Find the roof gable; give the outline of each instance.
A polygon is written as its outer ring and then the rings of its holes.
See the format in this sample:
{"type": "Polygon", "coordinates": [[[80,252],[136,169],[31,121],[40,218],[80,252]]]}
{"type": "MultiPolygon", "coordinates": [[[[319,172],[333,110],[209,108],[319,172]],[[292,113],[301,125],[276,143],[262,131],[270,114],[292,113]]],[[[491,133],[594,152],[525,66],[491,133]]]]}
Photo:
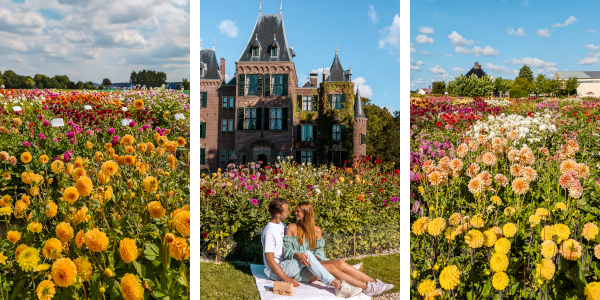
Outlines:
{"type": "Polygon", "coordinates": [[[265,62],[276,61],[291,61],[292,54],[287,42],[285,32],[283,18],[281,14],[260,14],[247,44],[238,61],[261,61],[265,62]],[[252,56],[252,48],[259,45],[259,57],[252,56]],[[277,46],[278,49],[276,57],[271,56],[271,50],[273,46],[277,46]]]}
{"type": "Polygon", "coordinates": [[[201,69],[204,65],[205,69],[206,67],[204,76],[201,76],[201,79],[208,80],[223,80],[219,71],[219,66],[216,59],[215,51],[211,49],[204,49],[200,51],[200,57],[201,69]]]}

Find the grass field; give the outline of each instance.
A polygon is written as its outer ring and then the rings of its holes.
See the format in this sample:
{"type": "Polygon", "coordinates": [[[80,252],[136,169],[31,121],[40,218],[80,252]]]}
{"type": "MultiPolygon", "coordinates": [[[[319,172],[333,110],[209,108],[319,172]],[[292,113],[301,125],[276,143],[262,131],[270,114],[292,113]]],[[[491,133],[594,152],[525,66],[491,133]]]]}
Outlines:
{"type": "MultiPolygon", "coordinates": [[[[246,299],[259,300],[259,294],[256,287],[254,279],[251,274],[250,265],[242,265],[234,263],[224,263],[220,264],[208,263],[201,263],[201,281],[200,285],[201,291],[201,299],[246,299]]],[[[378,278],[385,282],[394,284],[394,288],[387,293],[399,291],[400,272],[399,267],[400,258],[398,253],[390,255],[374,256],[358,260],[352,259],[347,261],[349,264],[364,263],[363,272],[373,278],[378,278]]]]}

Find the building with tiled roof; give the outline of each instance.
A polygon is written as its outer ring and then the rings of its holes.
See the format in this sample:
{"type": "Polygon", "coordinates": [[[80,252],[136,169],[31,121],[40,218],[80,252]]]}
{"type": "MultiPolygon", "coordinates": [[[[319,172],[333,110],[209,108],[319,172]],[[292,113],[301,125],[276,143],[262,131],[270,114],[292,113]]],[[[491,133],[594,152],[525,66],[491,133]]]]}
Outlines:
{"type": "Polygon", "coordinates": [[[298,163],[345,165],[366,154],[366,120],[359,92],[355,95],[351,69],[343,70],[337,47],[331,68],[323,72],[322,82],[318,83],[318,73],[313,71],[305,82],[299,82],[293,59],[296,55],[286,35],[281,9],[279,14],[259,14],[251,34],[235,65],[236,72],[233,78],[225,83],[225,59],[221,58],[218,65],[214,48],[201,50],[201,147],[201,170],[225,168],[231,163],[244,164],[252,163],[275,164],[278,157],[282,158],[290,156],[298,163]]]}
{"type": "Polygon", "coordinates": [[[577,78],[579,85],[577,89],[577,96],[600,97],[600,71],[559,71],[555,73],[554,79],[563,81],[563,87],[566,82],[569,78],[573,77],[577,78]]]}

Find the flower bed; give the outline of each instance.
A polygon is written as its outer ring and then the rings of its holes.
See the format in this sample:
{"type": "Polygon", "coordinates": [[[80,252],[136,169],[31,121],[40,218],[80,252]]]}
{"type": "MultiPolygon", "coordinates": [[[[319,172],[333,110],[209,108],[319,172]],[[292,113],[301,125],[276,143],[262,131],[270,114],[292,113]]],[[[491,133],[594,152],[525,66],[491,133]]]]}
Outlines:
{"type": "Polygon", "coordinates": [[[567,299],[595,299],[600,293],[600,237],[598,227],[600,182],[599,178],[600,148],[598,137],[600,113],[593,101],[528,99],[516,101],[505,107],[502,115],[494,115],[481,110],[482,119],[472,124],[469,129],[458,134],[432,124],[433,120],[415,127],[412,132],[411,201],[411,294],[414,299],[439,297],[458,299],[506,298],[567,299]],[[443,151],[437,151],[435,156],[425,150],[434,143],[450,143],[443,151]],[[441,138],[452,133],[452,139],[441,138]]]}
{"type": "MultiPolygon", "coordinates": [[[[262,261],[262,247],[260,243],[260,230],[270,219],[267,206],[274,197],[289,199],[290,212],[299,202],[310,201],[314,208],[316,224],[327,234],[345,235],[347,238],[337,239],[332,235],[330,247],[341,247],[354,239],[354,233],[359,234],[359,241],[363,239],[360,235],[362,229],[370,226],[386,224],[397,224],[399,220],[399,203],[398,199],[399,177],[399,170],[392,170],[390,165],[372,164],[368,158],[363,161],[354,163],[353,168],[333,168],[298,165],[288,158],[280,160],[275,166],[260,170],[258,165],[251,164],[249,168],[232,165],[223,172],[204,174],[201,182],[202,242],[202,249],[216,255],[218,259],[231,258],[246,261],[262,261]]],[[[398,237],[392,233],[383,237],[367,233],[364,239],[375,241],[384,246],[371,248],[365,247],[363,251],[379,251],[396,241],[398,237]]],[[[346,254],[337,248],[333,249],[326,255],[340,257],[346,254]]],[[[294,217],[292,212],[285,223],[294,222],[294,217]]]]}
{"type": "Polygon", "coordinates": [[[146,88],[119,92],[62,91],[50,90],[0,90],[0,161],[2,176],[0,180],[0,219],[4,225],[0,247],[0,298],[51,299],[101,299],[110,298],[139,299],[158,298],[189,299],[190,212],[189,203],[189,96],[180,91],[146,88]],[[175,114],[183,114],[184,118],[176,121],[175,114]]]}

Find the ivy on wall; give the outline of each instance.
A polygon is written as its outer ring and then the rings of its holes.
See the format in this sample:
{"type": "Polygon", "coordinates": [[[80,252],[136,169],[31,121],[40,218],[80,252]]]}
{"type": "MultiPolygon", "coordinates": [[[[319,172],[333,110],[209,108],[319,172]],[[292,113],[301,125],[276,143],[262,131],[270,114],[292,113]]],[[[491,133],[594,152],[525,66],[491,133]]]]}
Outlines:
{"type": "Polygon", "coordinates": [[[333,146],[332,134],[329,129],[331,124],[337,123],[345,125],[345,134],[343,147],[345,148],[347,157],[344,160],[353,161],[352,156],[353,143],[352,139],[354,115],[354,83],[350,82],[322,82],[320,88],[322,95],[319,100],[319,116],[317,120],[318,128],[320,129],[321,135],[317,150],[322,158],[327,155],[327,150],[333,146]],[[329,103],[329,94],[338,94],[342,93],[346,95],[346,100],[343,109],[332,109],[329,103]]]}

